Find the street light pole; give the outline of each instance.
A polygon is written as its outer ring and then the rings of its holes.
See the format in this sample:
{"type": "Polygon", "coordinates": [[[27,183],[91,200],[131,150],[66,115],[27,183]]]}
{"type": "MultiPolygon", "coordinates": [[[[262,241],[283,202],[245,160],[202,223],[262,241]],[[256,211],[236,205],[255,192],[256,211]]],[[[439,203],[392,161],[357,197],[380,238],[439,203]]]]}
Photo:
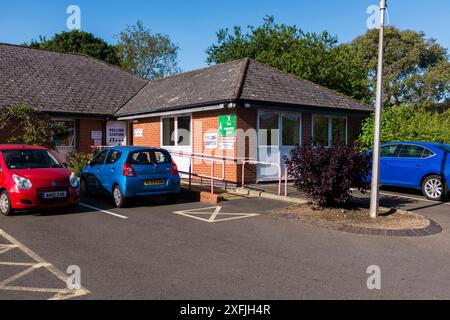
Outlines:
{"type": "Polygon", "coordinates": [[[375,112],[374,137],[373,163],[372,172],[371,202],[370,205],[370,217],[376,219],[379,214],[379,199],[380,161],[381,127],[382,105],[382,93],[383,75],[384,35],[386,3],[386,0],[380,0],[380,19],[379,42],[378,67],[377,76],[376,108],[375,112]]]}

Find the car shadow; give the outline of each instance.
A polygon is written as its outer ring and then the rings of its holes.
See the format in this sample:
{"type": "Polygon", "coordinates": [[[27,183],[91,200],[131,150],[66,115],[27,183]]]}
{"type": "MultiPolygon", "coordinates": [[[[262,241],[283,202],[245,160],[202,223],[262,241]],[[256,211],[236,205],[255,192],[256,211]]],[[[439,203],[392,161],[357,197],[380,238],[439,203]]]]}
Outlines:
{"type": "MultiPolygon", "coordinates": [[[[176,205],[199,202],[200,199],[197,193],[182,190],[182,191],[174,202],[168,202],[163,196],[153,196],[134,198],[129,199],[128,205],[122,209],[127,209],[147,207],[152,207],[176,205]]],[[[63,208],[39,209],[27,211],[18,211],[14,213],[14,216],[28,215],[37,216],[46,216],[69,215],[87,213],[92,212],[93,209],[83,205],[80,205],[74,209],[68,208],[63,208]]],[[[99,193],[83,197],[82,196],[81,203],[103,210],[110,210],[117,209],[113,202],[112,197],[105,194],[99,193]]]]}

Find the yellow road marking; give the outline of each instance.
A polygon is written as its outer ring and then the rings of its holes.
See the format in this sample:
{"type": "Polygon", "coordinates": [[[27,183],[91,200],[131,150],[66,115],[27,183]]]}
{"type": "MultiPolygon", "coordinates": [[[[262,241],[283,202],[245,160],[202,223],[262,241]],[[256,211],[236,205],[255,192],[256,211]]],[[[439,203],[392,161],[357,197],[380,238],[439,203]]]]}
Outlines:
{"type": "Polygon", "coordinates": [[[66,284],[67,284],[68,276],[31,250],[1,229],[0,230],[0,236],[10,242],[10,244],[4,245],[5,244],[0,245],[0,254],[5,253],[7,251],[17,248],[26,254],[36,262],[32,263],[1,262],[0,265],[19,266],[30,266],[27,269],[7,279],[0,282],[0,290],[14,291],[35,292],[55,293],[55,295],[49,299],[52,300],[63,300],[81,296],[88,294],[89,292],[85,287],[75,291],[67,289],[49,288],[22,287],[20,286],[8,286],[6,285],[38,269],[44,268],[66,284]]]}

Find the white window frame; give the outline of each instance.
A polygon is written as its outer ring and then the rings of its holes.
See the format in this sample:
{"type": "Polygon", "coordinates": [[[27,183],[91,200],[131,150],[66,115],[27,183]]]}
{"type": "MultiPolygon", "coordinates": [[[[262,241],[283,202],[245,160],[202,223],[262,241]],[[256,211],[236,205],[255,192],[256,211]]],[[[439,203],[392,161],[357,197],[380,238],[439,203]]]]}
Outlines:
{"type": "Polygon", "coordinates": [[[348,124],[349,126],[348,116],[340,116],[325,114],[314,114],[312,115],[311,134],[312,140],[314,143],[314,132],[315,118],[327,118],[328,120],[328,144],[324,147],[330,147],[332,144],[332,138],[333,140],[332,133],[332,120],[335,119],[344,119],[346,120],[345,131],[345,144],[348,145],[348,124]]]}
{"type": "Polygon", "coordinates": [[[290,114],[299,115],[299,145],[302,146],[303,130],[303,115],[301,112],[289,111],[277,111],[261,109],[262,110],[258,110],[257,117],[257,147],[280,147],[278,148],[287,147],[296,147],[289,145],[283,145],[282,133],[283,127],[282,119],[283,115],[290,114]],[[260,136],[259,132],[260,128],[260,115],[263,113],[276,113],[278,116],[278,145],[260,145],[260,136]]]}
{"type": "Polygon", "coordinates": [[[160,117],[160,143],[161,147],[166,148],[192,148],[193,140],[193,118],[192,113],[187,113],[189,114],[181,114],[174,116],[168,116],[160,117]],[[180,117],[190,117],[190,144],[188,145],[178,145],[178,118],[180,117]],[[164,145],[164,137],[163,120],[165,119],[174,119],[174,126],[175,144],[173,145],[164,145]]]}

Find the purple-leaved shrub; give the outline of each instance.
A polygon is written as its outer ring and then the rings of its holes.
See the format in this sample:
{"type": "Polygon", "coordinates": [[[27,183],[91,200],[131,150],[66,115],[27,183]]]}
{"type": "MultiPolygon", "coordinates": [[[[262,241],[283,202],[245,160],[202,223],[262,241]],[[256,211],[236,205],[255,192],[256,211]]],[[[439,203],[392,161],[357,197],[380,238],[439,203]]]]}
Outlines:
{"type": "Polygon", "coordinates": [[[312,143],[307,143],[292,150],[290,158],[286,157],[285,161],[289,171],[289,178],[293,180],[296,188],[300,191],[305,193],[310,201],[316,205],[325,206],[339,205],[346,204],[352,200],[351,188],[357,188],[361,193],[366,193],[370,185],[370,181],[368,178],[370,170],[370,158],[360,152],[359,147],[353,147],[337,142],[328,148],[321,146],[313,146],[312,143]]]}

